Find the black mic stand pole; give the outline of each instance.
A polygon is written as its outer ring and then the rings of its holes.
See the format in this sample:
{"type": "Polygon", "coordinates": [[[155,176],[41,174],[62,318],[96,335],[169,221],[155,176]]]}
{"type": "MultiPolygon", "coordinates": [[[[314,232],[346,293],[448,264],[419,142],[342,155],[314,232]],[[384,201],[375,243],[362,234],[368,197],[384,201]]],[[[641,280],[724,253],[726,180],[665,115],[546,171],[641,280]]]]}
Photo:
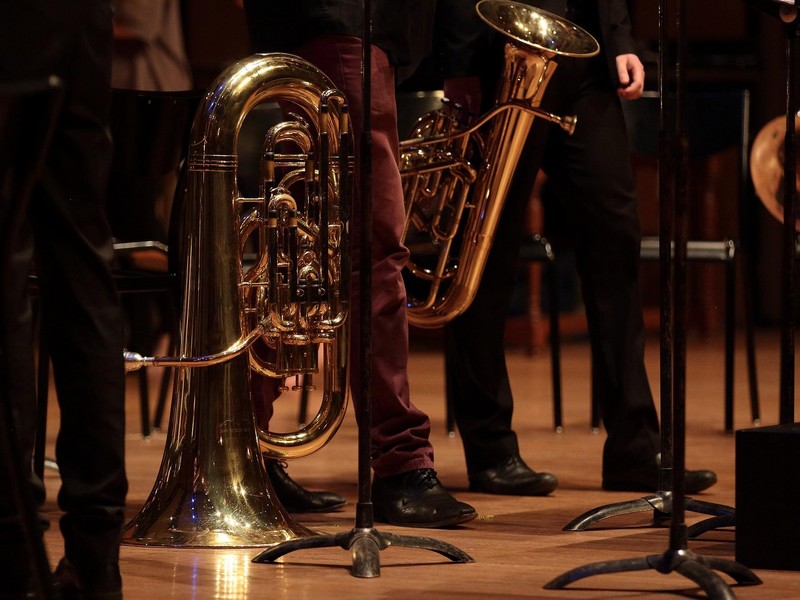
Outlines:
{"type": "MultiPolygon", "coordinates": [[[[602,520],[623,515],[653,511],[653,524],[659,525],[669,518],[673,511],[672,477],[673,469],[673,399],[674,382],[673,351],[676,342],[673,338],[673,331],[681,331],[673,322],[673,299],[677,296],[673,289],[673,251],[677,262],[678,249],[673,242],[675,224],[674,215],[675,181],[674,158],[677,152],[674,125],[671,116],[675,107],[669,102],[670,94],[667,74],[669,65],[667,11],[660,8],[658,15],[659,41],[659,138],[658,142],[659,186],[659,278],[661,289],[660,320],[660,364],[661,368],[660,393],[660,427],[661,457],[657,492],[639,499],[600,506],[581,514],[564,526],[563,531],[581,531],[602,520]]],[[[729,506],[684,497],[684,510],[713,516],[702,522],[729,524],[735,517],[735,510],[729,506]]],[[[693,531],[691,537],[700,534],[693,531]]]]}
{"type": "MultiPolygon", "coordinates": [[[[714,570],[722,571],[741,584],[756,584],[762,581],[747,568],[731,560],[697,555],[689,550],[685,514],[685,419],[686,259],[688,200],[687,187],[688,155],[688,141],[685,130],[683,102],[685,95],[685,83],[683,79],[683,63],[686,55],[684,26],[685,18],[685,0],[677,0],[677,35],[675,119],[667,134],[675,141],[675,154],[660,157],[668,159],[666,164],[659,164],[660,191],[670,189],[670,195],[660,198],[661,232],[669,234],[661,239],[660,255],[662,263],[672,264],[672,269],[662,268],[662,275],[669,274],[672,283],[673,332],[661,331],[671,343],[671,349],[662,353],[662,361],[671,355],[672,403],[671,415],[672,419],[672,515],[669,532],[669,548],[664,552],[643,557],[593,563],[566,572],[544,585],[545,589],[560,589],[572,582],[592,575],[655,569],[661,574],[679,573],[697,584],[714,600],[728,600],[736,598],[729,586],[714,570]],[[669,189],[665,178],[674,174],[675,185],[669,189]],[[677,154],[677,170],[672,161],[677,154]],[[674,253],[671,247],[674,237],[674,253]]],[[[662,86],[661,104],[662,124],[666,121],[663,116],[669,98],[662,86]]],[[[660,18],[660,43],[666,43],[666,19],[660,18]]],[[[666,66],[663,62],[660,66],[660,82],[666,82],[666,66]]],[[[659,0],[659,13],[665,14],[667,0],[659,0]]],[[[663,471],[660,476],[667,477],[663,471]]]]}
{"type": "Polygon", "coordinates": [[[782,289],[783,295],[781,341],[779,421],[782,425],[794,423],[795,355],[795,314],[798,304],[798,295],[796,279],[796,232],[795,227],[797,217],[796,156],[796,118],[798,110],[797,102],[796,71],[798,67],[798,10],[796,6],[780,6],[779,16],[783,22],[786,39],[787,67],[787,80],[786,131],[784,143],[784,176],[783,180],[784,202],[784,227],[782,276],[782,289]]]}
{"type": "MultiPolygon", "coordinates": [[[[798,52],[798,10],[794,1],[776,0],[744,0],[748,4],[754,6],[783,22],[786,42],[786,131],[784,141],[783,214],[782,283],[779,408],[779,423],[784,425],[794,423],[795,355],[795,334],[796,330],[795,313],[798,302],[798,292],[796,279],[797,235],[795,225],[797,217],[796,156],[796,119],[798,111],[795,75],[800,67],[798,52]]],[[[714,517],[695,524],[689,528],[689,537],[694,538],[705,532],[716,528],[735,525],[735,514],[728,517],[714,517]]]]}
{"type": "Polygon", "coordinates": [[[362,66],[362,120],[359,189],[360,206],[359,319],[360,402],[358,406],[358,486],[359,494],[355,518],[355,527],[347,533],[311,536],[283,542],[257,555],[252,562],[273,562],[282,556],[297,549],[337,546],[352,551],[353,563],[352,576],[372,579],[380,575],[380,551],[392,546],[432,550],[456,562],[474,562],[470,556],[453,545],[430,538],[381,533],[374,526],[374,517],[371,499],[371,474],[370,447],[372,390],[371,379],[372,354],[371,349],[372,196],[371,81],[371,0],[363,0],[362,66]]]}

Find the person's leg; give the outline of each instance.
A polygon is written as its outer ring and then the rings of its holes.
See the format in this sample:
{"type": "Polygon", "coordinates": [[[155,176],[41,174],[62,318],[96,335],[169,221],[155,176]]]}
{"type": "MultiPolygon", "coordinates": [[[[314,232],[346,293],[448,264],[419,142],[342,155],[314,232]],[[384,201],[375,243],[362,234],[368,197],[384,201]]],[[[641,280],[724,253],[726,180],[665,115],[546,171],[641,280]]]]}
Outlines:
{"type": "MultiPolygon", "coordinates": [[[[430,424],[427,416],[410,402],[407,370],[408,340],[405,290],[400,272],[408,257],[408,251],[400,242],[404,217],[403,199],[397,160],[397,135],[393,69],[382,51],[373,48],[372,71],[372,226],[372,370],[372,424],[373,468],[378,478],[418,468],[433,468],[433,451],[428,439],[430,424]]],[[[324,71],[344,93],[349,102],[358,152],[361,127],[361,43],[357,38],[330,36],[299,47],[296,52],[324,71]]],[[[353,247],[351,308],[349,316],[351,324],[351,384],[355,403],[360,401],[359,371],[357,367],[360,336],[358,329],[359,298],[360,232],[358,198],[354,198],[352,230],[353,247]]]]}
{"type": "MultiPolygon", "coordinates": [[[[265,468],[274,492],[283,507],[291,513],[327,512],[346,505],[346,497],[329,491],[312,491],[304,488],[288,475],[286,462],[273,458],[266,453],[262,453],[265,468]]],[[[268,432],[271,418],[273,414],[273,403],[280,394],[280,385],[284,382],[280,379],[267,377],[251,371],[250,376],[250,396],[253,403],[256,423],[259,428],[268,432]]],[[[268,351],[265,346],[260,346],[259,351],[268,351]]]]}
{"type": "MultiPolygon", "coordinates": [[[[630,489],[639,483],[638,489],[656,490],[660,446],[659,423],[644,363],[644,329],[639,281],[640,229],[625,126],[619,99],[605,86],[590,79],[576,97],[575,110],[581,125],[571,137],[559,133],[545,165],[555,185],[557,198],[563,203],[576,250],[577,265],[588,322],[592,354],[593,394],[598,400],[607,434],[603,456],[603,485],[608,489],[630,489]]],[[[715,476],[708,471],[695,471],[690,473],[694,491],[714,484],[715,476]]]]}
{"type": "Polygon", "coordinates": [[[91,591],[120,592],[118,553],[122,530],[127,486],[124,458],[125,400],[123,358],[123,326],[119,303],[110,270],[112,254],[111,235],[105,215],[105,196],[112,144],[107,132],[110,86],[111,9],[106,2],[86,1],[74,4],[59,17],[65,32],[64,55],[57,71],[67,82],[65,101],[39,191],[32,197],[31,214],[36,240],[36,255],[44,327],[52,359],[61,419],[55,452],[63,483],[57,500],[64,513],[60,522],[65,544],[65,557],[74,568],[77,586],[91,591]]]}
{"type": "Polygon", "coordinates": [[[571,137],[557,132],[545,167],[556,191],[555,196],[563,205],[569,232],[574,241],[577,263],[590,332],[594,387],[593,392],[600,403],[604,424],[608,434],[604,454],[604,468],[637,457],[649,457],[658,452],[658,421],[644,365],[644,332],[640,291],[638,281],[640,233],[624,122],[618,100],[611,92],[594,85],[585,85],[579,93],[574,108],[580,123],[571,137]]]}
{"type": "Polygon", "coordinates": [[[476,295],[468,309],[445,327],[445,363],[447,394],[464,448],[471,489],[489,493],[529,495],[544,495],[556,489],[557,479],[551,473],[535,473],[520,458],[517,436],[512,427],[513,400],[505,359],[505,322],[515,284],[515,276],[521,240],[526,230],[528,204],[546,138],[546,129],[537,123],[532,131],[516,170],[512,186],[508,193],[476,295]]]}
{"type": "MultiPolygon", "coordinates": [[[[372,410],[371,427],[372,467],[375,474],[372,496],[376,519],[399,525],[430,527],[449,526],[475,518],[476,513],[472,507],[456,500],[440,484],[433,469],[433,449],[429,441],[430,423],[428,417],[410,401],[408,379],[408,331],[406,317],[406,296],[401,271],[408,258],[408,251],[400,242],[404,220],[403,196],[397,159],[398,144],[394,72],[385,53],[373,46],[371,80],[372,207],[371,390],[372,410]]],[[[357,157],[360,145],[362,92],[361,85],[361,42],[358,38],[343,36],[326,36],[300,47],[297,52],[324,71],[348,99],[351,109],[357,157]]],[[[359,324],[360,207],[357,194],[352,212],[353,270],[350,319],[351,325],[350,379],[356,406],[362,400],[359,376],[360,338],[359,324]]]]}

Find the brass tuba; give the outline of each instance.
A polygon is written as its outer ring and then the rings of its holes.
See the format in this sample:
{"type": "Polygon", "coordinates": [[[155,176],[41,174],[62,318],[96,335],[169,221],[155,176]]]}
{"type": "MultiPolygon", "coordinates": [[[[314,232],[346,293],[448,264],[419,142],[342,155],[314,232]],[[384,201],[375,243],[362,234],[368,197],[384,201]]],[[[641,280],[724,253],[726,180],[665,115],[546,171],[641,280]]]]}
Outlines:
{"type": "Polygon", "coordinates": [[[124,541],[136,544],[205,547],[268,546],[312,533],[292,520],[274,496],[262,462],[259,444],[274,457],[295,457],[317,450],[333,435],[344,417],[346,401],[346,322],[349,299],[349,220],[353,170],[352,143],[346,100],[322,72],[299,57],[286,54],[259,54],[233,64],[214,82],[195,116],[190,142],[187,178],[176,231],[183,298],[178,357],[144,357],[129,352],[125,357],[129,371],[145,365],[178,367],[166,445],[156,484],[142,509],[126,527],[124,541]],[[301,430],[280,435],[256,430],[250,395],[250,370],[278,379],[303,376],[322,370],[323,399],[318,414],[301,430]],[[237,139],[246,115],[262,103],[277,103],[289,117],[268,129],[260,158],[261,180],[258,198],[240,198],[237,181],[237,139]],[[254,247],[256,257],[245,266],[245,249],[254,247]]]}
{"type": "Polygon", "coordinates": [[[467,309],[476,293],[515,168],[535,117],[554,122],[571,134],[575,125],[575,117],[563,117],[541,110],[540,105],[544,92],[557,67],[556,57],[589,58],[599,53],[599,44],[589,33],[560,17],[524,4],[507,0],[482,0],[475,8],[483,21],[506,37],[503,73],[494,108],[470,126],[465,126],[446,108],[427,114],[418,121],[411,138],[402,142],[400,163],[406,204],[406,216],[403,240],[412,255],[404,273],[408,296],[408,319],[411,324],[426,328],[440,327],[467,309]]]}
{"type": "MultiPolygon", "coordinates": [[[[769,213],[782,223],[784,222],[784,146],[786,134],[786,116],[778,116],[767,123],[757,134],[752,145],[750,155],[750,170],[755,192],[769,213]]],[[[795,131],[800,133],[800,118],[795,118],[795,131]]],[[[795,230],[800,232],[800,217],[795,224],[795,230]]],[[[796,178],[800,181],[800,167],[796,171],[796,178]]]]}

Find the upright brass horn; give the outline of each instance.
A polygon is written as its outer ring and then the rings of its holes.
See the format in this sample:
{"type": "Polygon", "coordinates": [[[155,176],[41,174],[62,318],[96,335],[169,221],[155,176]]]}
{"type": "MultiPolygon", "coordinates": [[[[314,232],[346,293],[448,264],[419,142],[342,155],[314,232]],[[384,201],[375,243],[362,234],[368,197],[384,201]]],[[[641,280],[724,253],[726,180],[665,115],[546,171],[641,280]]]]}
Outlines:
{"type": "MultiPolygon", "coordinates": [[[[784,218],[784,145],[786,133],[786,116],[778,116],[767,123],[758,133],[753,142],[750,155],[750,172],[756,194],[770,214],[783,224],[784,218]]],[[[800,118],[795,118],[795,130],[800,133],[800,118]]],[[[800,167],[796,170],[797,186],[800,181],[800,167]]],[[[795,230],[800,232],[800,217],[795,224],[795,230]]]]}
{"type": "Polygon", "coordinates": [[[297,456],[316,450],[332,436],[344,417],[346,400],[346,321],[349,295],[349,257],[348,224],[353,171],[352,142],[345,99],[323,73],[299,57],[286,54],[261,54],[239,61],[223,72],[211,87],[194,120],[188,159],[188,175],[178,233],[183,297],[179,357],[126,356],[129,370],[145,365],[178,367],[165,451],[157,481],[145,505],[126,528],[124,541],[135,544],[203,547],[268,546],[312,533],[291,519],[275,498],[262,462],[258,439],[274,457],[297,456]],[[324,396],[319,413],[301,431],[279,435],[256,431],[250,395],[250,369],[280,379],[319,371],[318,353],[323,356],[324,396]],[[276,102],[292,117],[269,128],[263,147],[260,197],[240,198],[237,181],[237,138],[245,117],[255,106],[267,102],[276,102]],[[243,266],[244,250],[250,240],[258,247],[257,258],[249,269],[243,266]]]}
{"type": "Polygon", "coordinates": [[[429,328],[440,327],[467,309],[476,293],[515,168],[535,117],[555,122],[571,134],[576,118],[558,116],[540,109],[542,97],[557,66],[556,57],[588,58],[599,53],[599,44],[589,33],[566,20],[545,11],[510,0],[483,0],[475,7],[481,19],[506,37],[504,71],[494,109],[467,128],[445,109],[430,113],[419,120],[411,139],[401,142],[401,167],[406,205],[404,242],[411,251],[411,257],[405,272],[408,292],[408,321],[416,326],[429,328]]]}

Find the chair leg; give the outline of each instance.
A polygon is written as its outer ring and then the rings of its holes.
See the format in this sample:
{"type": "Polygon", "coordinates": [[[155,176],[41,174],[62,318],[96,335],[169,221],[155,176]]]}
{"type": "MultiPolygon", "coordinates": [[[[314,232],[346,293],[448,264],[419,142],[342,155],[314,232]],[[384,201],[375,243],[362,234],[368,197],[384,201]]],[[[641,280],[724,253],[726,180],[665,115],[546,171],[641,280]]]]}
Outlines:
{"type": "MultiPolygon", "coordinates": [[[[130,303],[131,342],[134,348],[146,348],[149,341],[149,315],[150,303],[134,300],[130,303]]],[[[149,412],[149,391],[148,368],[141,368],[138,372],[140,399],[140,414],[142,437],[146,438],[150,436],[151,430],[149,412]]]]}
{"type": "Polygon", "coordinates": [[[751,260],[748,253],[742,263],[742,282],[745,335],[750,403],[752,424],[757,425],[760,421],[760,410],[755,351],[754,314],[751,274],[749,266],[751,260]]]}
{"type": "Polygon", "coordinates": [[[44,335],[39,335],[39,341],[37,387],[37,421],[33,457],[33,471],[39,478],[43,478],[46,459],[45,455],[49,386],[50,358],[44,335]]]}
{"type": "Polygon", "coordinates": [[[550,333],[549,337],[551,357],[551,374],[553,401],[554,428],[556,432],[563,432],[563,426],[560,348],[558,274],[553,261],[551,260],[548,271],[549,299],[549,307],[550,333]]]}
{"type": "MultiPolygon", "coordinates": [[[[153,420],[153,428],[157,430],[161,429],[164,414],[166,407],[167,399],[170,398],[170,392],[174,383],[173,379],[176,372],[174,368],[164,368],[162,373],[158,399],[153,420]]],[[[175,357],[178,353],[178,341],[180,338],[180,332],[178,322],[178,311],[175,306],[172,296],[170,296],[170,302],[166,304],[165,317],[169,325],[168,330],[170,331],[167,346],[171,355],[175,357]]]]}
{"type": "Polygon", "coordinates": [[[146,438],[150,436],[151,431],[149,413],[149,386],[147,369],[142,367],[139,371],[140,401],[140,412],[142,431],[142,437],[146,438]]]}
{"type": "Polygon", "coordinates": [[[153,421],[153,429],[160,431],[167,399],[169,396],[169,392],[171,387],[173,370],[172,368],[164,368],[161,379],[157,403],[153,421]]]}
{"type": "Polygon", "coordinates": [[[456,427],[451,397],[453,396],[449,388],[447,374],[447,367],[446,363],[447,359],[447,353],[443,350],[443,355],[445,363],[444,376],[445,394],[444,392],[445,400],[445,421],[446,431],[449,437],[454,437],[456,432],[456,427]]]}
{"type": "Polygon", "coordinates": [[[735,308],[735,261],[731,260],[726,262],[725,308],[725,355],[724,394],[725,412],[724,421],[726,433],[732,433],[734,425],[734,379],[733,375],[734,367],[735,308]]]}
{"type": "Polygon", "coordinates": [[[594,368],[591,366],[592,374],[591,378],[592,382],[590,394],[591,416],[591,433],[599,433],[600,429],[601,415],[600,406],[594,391],[597,387],[594,380],[594,368]]]}

